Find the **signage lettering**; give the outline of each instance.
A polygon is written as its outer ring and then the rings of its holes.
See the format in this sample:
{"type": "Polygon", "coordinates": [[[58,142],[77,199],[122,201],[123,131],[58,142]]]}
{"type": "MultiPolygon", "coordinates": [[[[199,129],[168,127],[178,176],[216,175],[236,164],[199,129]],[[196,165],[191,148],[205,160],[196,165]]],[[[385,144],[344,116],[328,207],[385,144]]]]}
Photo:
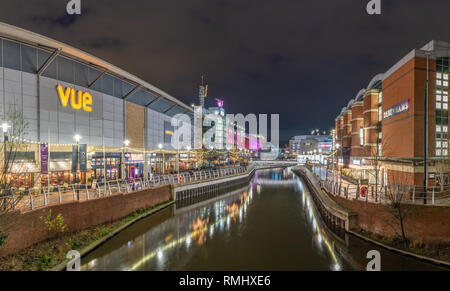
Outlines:
{"type": "Polygon", "coordinates": [[[409,109],[409,100],[406,101],[401,103],[384,111],[383,116],[384,119],[387,119],[397,115],[408,111],[409,109]]]}
{"type": "Polygon", "coordinates": [[[70,101],[71,107],[76,110],[82,109],[87,112],[92,112],[92,103],[93,103],[91,94],[87,92],[80,91],[80,90],[76,91],[75,89],[69,87],[64,90],[62,86],[58,84],[57,89],[61,104],[63,107],[67,107],[70,101]]]}

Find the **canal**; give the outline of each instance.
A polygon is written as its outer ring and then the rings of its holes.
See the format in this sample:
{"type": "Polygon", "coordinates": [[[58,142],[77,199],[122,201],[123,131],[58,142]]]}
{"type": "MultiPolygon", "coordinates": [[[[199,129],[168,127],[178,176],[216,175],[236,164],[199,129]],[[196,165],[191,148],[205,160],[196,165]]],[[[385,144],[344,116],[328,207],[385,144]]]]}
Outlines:
{"type": "Polygon", "coordinates": [[[92,252],[82,259],[82,270],[254,270],[364,270],[368,262],[366,258],[367,252],[371,250],[379,250],[381,254],[381,262],[382,270],[435,270],[440,268],[435,266],[387,251],[357,238],[343,233],[335,233],[321,220],[308,190],[300,178],[296,177],[289,168],[258,171],[250,183],[224,193],[213,193],[201,200],[178,203],[134,224],[92,252]]]}

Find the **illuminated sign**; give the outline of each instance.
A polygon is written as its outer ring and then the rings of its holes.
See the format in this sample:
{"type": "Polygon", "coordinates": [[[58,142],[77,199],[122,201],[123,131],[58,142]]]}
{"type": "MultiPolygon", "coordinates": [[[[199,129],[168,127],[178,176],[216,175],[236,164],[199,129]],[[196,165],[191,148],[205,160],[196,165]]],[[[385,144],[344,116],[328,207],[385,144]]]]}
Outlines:
{"type": "Polygon", "coordinates": [[[408,111],[409,109],[409,100],[406,101],[401,103],[384,111],[383,115],[383,119],[387,119],[393,117],[397,115],[408,111]]]}
{"type": "Polygon", "coordinates": [[[216,99],[217,106],[220,108],[223,108],[224,106],[224,101],[219,99],[216,99]]]}
{"type": "Polygon", "coordinates": [[[57,89],[58,93],[61,104],[64,108],[68,106],[70,99],[70,104],[73,109],[78,110],[82,109],[87,112],[92,112],[92,103],[93,103],[91,94],[87,92],[80,91],[80,90],[76,91],[75,89],[69,87],[64,90],[62,86],[58,84],[57,89]]]}

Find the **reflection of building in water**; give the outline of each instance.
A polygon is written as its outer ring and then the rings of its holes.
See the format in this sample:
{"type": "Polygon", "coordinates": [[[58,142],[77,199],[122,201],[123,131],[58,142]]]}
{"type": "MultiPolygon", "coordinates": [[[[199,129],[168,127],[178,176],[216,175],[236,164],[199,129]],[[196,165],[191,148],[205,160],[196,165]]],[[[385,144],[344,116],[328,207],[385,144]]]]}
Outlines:
{"type": "Polygon", "coordinates": [[[222,232],[229,229],[232,223],[241,222],[246,213],[249,204],[253,197],[253,190],[250,188],[240,194],[227,197],[212,204],[180,214],[164,222],[146,233],[135,238],[119,248],[101,258],[95,259],[82,266],[82,270],[110,270],[119,266],[119,270],[135,270],[166,269],[169,256],[180,256],[181,249],[185,257],[191,255],[192,252],[183,252],[192,247],[203,245],[208,238],[212,238],[217,231],[222,232]]]}

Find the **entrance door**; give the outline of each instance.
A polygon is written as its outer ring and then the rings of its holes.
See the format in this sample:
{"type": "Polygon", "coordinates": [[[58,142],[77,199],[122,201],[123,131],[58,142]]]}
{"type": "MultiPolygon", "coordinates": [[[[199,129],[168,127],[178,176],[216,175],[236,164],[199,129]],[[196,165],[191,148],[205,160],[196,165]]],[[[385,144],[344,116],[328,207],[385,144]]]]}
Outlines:
{"type": "Polygon", "coordinates": [[[129,169],[129,177],[130,179],[134,179],[136,175],[136,167],[134,166],[130,166],[129,169]]]}

